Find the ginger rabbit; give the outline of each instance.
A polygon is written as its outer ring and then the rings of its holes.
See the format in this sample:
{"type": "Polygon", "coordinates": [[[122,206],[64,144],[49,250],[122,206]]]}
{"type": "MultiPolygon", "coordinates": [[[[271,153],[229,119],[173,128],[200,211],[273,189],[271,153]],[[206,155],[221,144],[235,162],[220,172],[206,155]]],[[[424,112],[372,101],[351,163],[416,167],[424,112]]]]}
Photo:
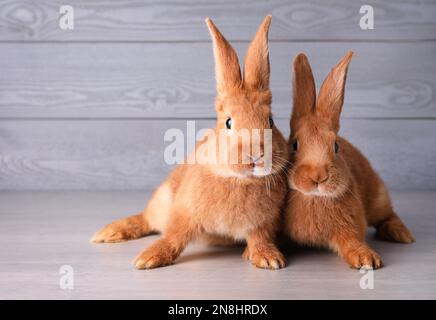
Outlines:
{"type": "MultiPolygon", "coordinates": [[[[262,268],[278,269],[285,266],[285,259],[276,247],[275,240],[279,226],[280,214],[285,202],[287,192],[286,171],[288,150],[286,141],[273,123],[271,111],[271,93],[269,89],[269,78],[270,74],[268,46],[268,32],[272,16],[267,16],[260,26],[247,51],[242,77],[237,54],[210,19],[205,19],[213,41],[217,95],[215,103],[217,116],[217,122],[214,136],[218,137],[218,131],[223,130],[231,137],[241,129],[265,131],[269,129],[272,135],[271,144],[271,170],[266,170],[264,161],[267,147],[262,137],[258,151],[253,148],[244,149],[252,140],[243,142],[239,138],[229,143],[229,151],[239,150],[237,163],[229,163],[212,164],[196,162],[192,164],[186,162],[177,166],[169,176],[157,189],[143,212],[114,222],[106,226],[93,237],[92,242],[116,242],[140,238],[154,232],[162,232],[163,236],[137,257],[134,262],[135,266],[140,269],[149,269],[171,264],[182,252],[189,242],[200,238],[219,243],[247,242],[244,256],[256,266],[262,268]],[[243,150],[249,150],[246,154],[243,150]]],[[[193,154],[204,144],[199,141],[193,154]]]]}
{"type": "Polygon", "coordinates": [[[367,226],[375,227],[379,238],[404,243],[414,242],[413,236],[393,210],[388,192],[384,184],[363,154],[349,142],[338,135],[340,124],[339,120],[344,100],[344,94],[347,71],[353,52],[348,52],[343,58],[330,72],[321,87],[317,98],[314,79],[308,59],[303,53],[294,58],[293,107],[289,145],[291,163],[288,175],[290,191],[285,217],[284,232],[298,243],[305,245],[327,247],[337,252],[352,268],[378,268],[382,266],[382,261],[379,255],[365,243],[367,226]]]}

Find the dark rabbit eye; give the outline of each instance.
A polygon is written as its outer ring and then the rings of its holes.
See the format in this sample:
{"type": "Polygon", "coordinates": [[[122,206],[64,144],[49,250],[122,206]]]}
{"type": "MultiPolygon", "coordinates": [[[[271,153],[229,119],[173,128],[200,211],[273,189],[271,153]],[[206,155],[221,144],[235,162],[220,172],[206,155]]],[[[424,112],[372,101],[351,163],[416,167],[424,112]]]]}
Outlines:
{"type": "Polygon", "coordinates": [[[336,143],[335,141],[334,146],[335,153],[338,153],[339,149],[339,146],[337,142],[336,143]]]}
{"type": "Polygon", "coordinates": [[[226,125],[227,129],[231,129],[232,121],[231,117],[230,119],[229,117],[226,122],[226,125]]]}
{"type": "Polygon", "coordinates": [[[269,121],[269,123],[271,129],[274,125],[274,122],[272,118],[270,116],[269,121]]]}
{"type": "Polygon", "coordinates": [[[295,140],[293,143],[292,147],[294,152],[296,152],[298,149],[298,140],[295,140]]]}

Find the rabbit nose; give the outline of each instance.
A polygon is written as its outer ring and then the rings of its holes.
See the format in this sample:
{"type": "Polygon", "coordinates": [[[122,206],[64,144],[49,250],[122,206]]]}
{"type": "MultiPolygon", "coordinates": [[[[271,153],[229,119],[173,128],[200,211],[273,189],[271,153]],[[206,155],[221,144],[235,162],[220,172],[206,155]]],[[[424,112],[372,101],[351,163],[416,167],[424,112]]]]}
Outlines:
{"type": "Polygon", "coordinates": [[[257,156],[253,156],[249,155],[249,157],[251,160],[252,164],[256,164],[258,162],[263,159],[264,154],[262,153],[261,153],[257,156]]]}
{"type": "Polygon", "coordinates": [[[253,162],[255,163],[262,159],[264,155],[263,154],[262,152],[259,156],[258,154],[258,157],[253,157],[253,162]]]}
{"type": "Polygon", "coordinates": [[[310,178],[313,182],[314,183],[318,185],[323,183],[327,181],[329,178],[328,172],[326,171],[320,171],[322,172],[317,172],[311,175],[310,174],[310,178]]]}

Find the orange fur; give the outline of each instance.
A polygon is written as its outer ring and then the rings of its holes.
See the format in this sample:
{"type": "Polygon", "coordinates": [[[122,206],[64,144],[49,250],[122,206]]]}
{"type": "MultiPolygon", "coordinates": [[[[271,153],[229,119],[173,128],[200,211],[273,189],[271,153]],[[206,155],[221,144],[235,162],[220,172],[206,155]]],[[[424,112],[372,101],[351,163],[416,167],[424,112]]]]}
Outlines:
{"type": "MultiPolygon", "coordinates": [[[[126,218],[108,225],[96,234],[92,240],[98,242],[110,242],[137,238],[145,235],[143,230],[163,232],[163,237],[142,253],[133,262],[137,268],[154,268],[170,264],[178,257],[189,242],[195,239],[208,239],[215,244],[243,241],[247,241],[247,249],[244,255],[257,267],[277,269],[285,265],[285,259],[275,246],[275,236],[279,227],[280,212],[285,202],[287,191],[286,173],[287,143],[277,128],[273,126],[272,137],[273,164],[271,173],[263,176],[255,176],[251,173],[258,164],[254,163],[191,164],[187,161],[176,168],[155,192],[142,215],[143,219],[126,218]],[[136,223],[140,223],[139,227],[131,227],[136,223]]],[[[267,16],[261,25],[248,50],[245,61],[244,78],[242,79],[238,59],[234,50],[210,19],[206,20],[213,42],[217,88],[216,108],[217,116],[217,125],[214,132],[226,128],[226,121],[230,116],[232,120],[232,129],[258,129],[262,131],[270,127],[271,107],[271,93],[269,89],[269,63],[267,39],[271,17],[267,16]]],[[[239,153],[240,160],[248,155],[251,159],[263,155],[262,147],[256,155],[250,148],[250,154],[246,155],[239,153]]],[[[238,139],[229,149],[234,148],[242,149],[241,143],[238,139]]],[[[205,142],[199,142],[196,147],[197,150],[205,142]]]]}
{"type": "Polygon", "coordinates": [[[382,181],[359,150],[346,140],[338,135],[340,115],[344,99],[344,92],[347,70],[353,54],[349,52],[331,71],[324,82],[316,99],[314,78],[308,60],[304,54],[299,54],[294,61],[294,105],[291,122],[291,134],[289,140],[291,165],[289,169],[288,179],[291,188],[285,215],[285,233],[297,242],[304,245],[327,247],[337,251],[351,267],[357,268],[364,267],[377,268],[382,266],[382,261],[378,254],[365,243],[367,226],[374,226],[379,236],[384,239],[407,243],[414,241],[412,235],[393,210],[388,193],[382,181]],[[338,152],[335,151],[335,143],[339,146],[338,152]]]}

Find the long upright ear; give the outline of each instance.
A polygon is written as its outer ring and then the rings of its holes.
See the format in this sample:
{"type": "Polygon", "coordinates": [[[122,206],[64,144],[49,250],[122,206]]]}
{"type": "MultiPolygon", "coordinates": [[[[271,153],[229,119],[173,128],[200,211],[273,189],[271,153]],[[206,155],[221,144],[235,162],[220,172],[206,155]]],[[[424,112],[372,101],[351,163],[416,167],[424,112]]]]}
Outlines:
{"type": "Polygon", "coordinates": [[[330,72],[324,81],[322,85],[318,96],[318,100],[316,108],[318,114],[325,118],[330,120],[332,128],[337,132],[340,126],[339,121],[344,101],[344,93],[348,67],[353,55],[353,51],[349,51],[341,60],[330,72]]]}
{"type": "Polygon", "coordinates": [[[251,90],[256,90],[263,91],[269,89],[270,67],[269,59],[268,40],[268,32],[272,17],[271,15],[267,15],[261,24],[247,51],[244,64],[244,77],[243,79],[245,87],[251,90]]]}
{"type": "Polygon", "coordinates": [[[293,65],[293,108],[291,120],[291,130],[294,131],[296,127],[296,123],[304,116],[314,112],[316,100],[316,91],[314,78],[309,61],[305,54],[301,53],[294,58],[293,65]]]}
{"type": "Polygon", "coordinates": [[[217,90],[218,94],[223,94],[230,90],[241,86],[242,82],[241,73],[238,58],[236,52],[220,32],[210,18],[206,18],[206,23],[210,32],[213,42],[213,49],[215,61],[215,71],[217,90]]]}

